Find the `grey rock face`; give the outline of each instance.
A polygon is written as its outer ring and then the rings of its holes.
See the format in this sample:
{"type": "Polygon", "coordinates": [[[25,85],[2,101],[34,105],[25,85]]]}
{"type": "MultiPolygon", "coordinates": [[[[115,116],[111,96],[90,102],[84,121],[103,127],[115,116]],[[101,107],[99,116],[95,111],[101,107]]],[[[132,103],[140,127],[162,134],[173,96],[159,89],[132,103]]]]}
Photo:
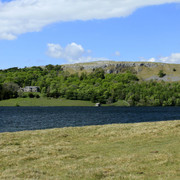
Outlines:
{"type": "Polygon", "coordinates": [[[68,65],[64,65],[63,68],[65,70],[69,69],[73,69],[75,71],[84,70],[88,71],[92,71],[99,68],[105,69],[107,73],[115,73],[113,72],[123,68],[127,68],[138,67],[142,66],[150,68],[152,67],[156,67],[157,65],[156,63],[152,63],[144,62],[146,63],[136,62],[123,62],[103,61],[99,61],[97,62],[87,63],[83,63],[68,65]]]}
{"type": "MultiPolygon", "coordinates": [[[[115,74],[120,73],[127,72],[125,71],[130,71],[137,75],[138,76],[139,74],[140,79],[145,80],[153,80],[176,81],[180,81],[180,80],[179,76],[174,74],[173,68],[177,67],[174,65],[168,65],[164,63],[144,62],[127,62],[107,61],[96,61],[98,62],[83,63],[71,64],[67,65],[63,65],[62,67],[64,71],[69,71],[70,73],[79,72],[86,72],[90,73],[94,71],[99,68],[101,68],[106,72],[104,73],[110,74],[115,73],[115,74]],[[169,72],[165,77],[161,78],[158,77],[158,72],[161,68],[162,69],[165,71],[169,72]],[[170,73],[172,72],[173,74],[170,73]]],[[[178,72],[177,70],[176,73],[178,72]]]]}
{"type": "Polygon", "coordinates": [[[157,65],[156,63],[152,63],[146,62],[143,63],[139,62],[123,62],[107,61],[97,61],[99,62],[85,63],[74,64],[66,65],[63,66],[63,68],[66,69],[70,68],[68,69],[81,70],[79,69],[91,70],[99,68],[101,68],[105,69],[109,67],[113,67],[115,69],[119,68],[132,67],[144,66],[147,67],[156,67],[157,65]]]}

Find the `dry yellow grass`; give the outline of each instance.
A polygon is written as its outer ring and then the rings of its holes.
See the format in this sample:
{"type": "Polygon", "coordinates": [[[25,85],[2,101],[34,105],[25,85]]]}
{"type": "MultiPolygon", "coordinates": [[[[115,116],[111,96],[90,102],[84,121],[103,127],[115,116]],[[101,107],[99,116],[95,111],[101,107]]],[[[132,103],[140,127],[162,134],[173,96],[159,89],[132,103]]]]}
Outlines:
{"type": "Polygon", "coordinates": [[[76,180],[83,179],[107,179],[163,179],[176,180],[180,179],[180,121],[176,121],[157,122],[149,123],[125,124],[119,124],[99,126],[93,126],[55,129],[34,131],[28,131],[12,133],[0,133],[0,179],[16,180],[21,179],[49,179],[63,179],[61,180],[72,179],[76,180]]]}

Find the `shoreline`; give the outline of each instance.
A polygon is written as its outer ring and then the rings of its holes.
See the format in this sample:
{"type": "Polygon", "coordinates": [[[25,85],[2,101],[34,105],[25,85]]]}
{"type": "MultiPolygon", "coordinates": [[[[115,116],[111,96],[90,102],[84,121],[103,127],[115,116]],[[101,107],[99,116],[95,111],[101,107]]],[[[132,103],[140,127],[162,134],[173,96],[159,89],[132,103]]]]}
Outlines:
{"type": "MultiPolygon", "coordinates": [[[[2,100],[0,102],[0,107],[11,106],[21,107],[32,106],[38,107],[45,106],[49,107],[50,106],[58,107],[59,106],[90,106],[92,107],[96,105],[97,104],[89,101],[77,100],[70,100],[63,98],[53,99],[55,98],[46,98],[40,97],[42,98],[18,98],[14,99],[2,100]]],[[[101,106],[129,106],[129,105],[126,101],[122,100],[119,101],[111,104],[101,104],[101,106]]]]}

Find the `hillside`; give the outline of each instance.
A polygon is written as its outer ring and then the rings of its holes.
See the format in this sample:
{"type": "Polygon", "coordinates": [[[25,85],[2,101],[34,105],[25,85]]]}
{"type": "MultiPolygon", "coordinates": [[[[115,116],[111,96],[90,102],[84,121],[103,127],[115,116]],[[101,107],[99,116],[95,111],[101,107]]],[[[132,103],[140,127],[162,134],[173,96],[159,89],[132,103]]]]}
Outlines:
{"type": "Polygon", "coordinates": [[[66,65],[62,65],[63,70],[72,73],[74,73],[79,72],[77,73],[87,72],[89,73],[94,71],[95,69],[100,68],[104,69],[105,73],[113,73],[117,74],[118,73],[122,73],[128,70],[136,74],[139,79],[147,81],[148,80],[162,80],[172,82],[176,81],[180,81],[180,64],[169,64],[163,63],[143,62],[126,62],[108,61],[96,61],[98,62],[82,63],[70,64],[66,65]],[[161,69],[166,75],[164,77],[160,78],[158,74],[161,69]]]}
{"type": "Polygon", "coordinates": [[[124,102],[131,106],[180,106],[180,64],[145,63],[104,61],[104,62],[83,63],[70,65],[49,65],[42,67],[35,66],[27,68],[27,67],[21,69],[16,67],[5,70],[0,70],[0,100],[3,100],[15,98],[39,98],[41,97],[66,99],[73,100],[90,101],[93,103],[111,104],[120,102],[124,102]],[[32,91],[33,88],[37,91],[32,91]]]}

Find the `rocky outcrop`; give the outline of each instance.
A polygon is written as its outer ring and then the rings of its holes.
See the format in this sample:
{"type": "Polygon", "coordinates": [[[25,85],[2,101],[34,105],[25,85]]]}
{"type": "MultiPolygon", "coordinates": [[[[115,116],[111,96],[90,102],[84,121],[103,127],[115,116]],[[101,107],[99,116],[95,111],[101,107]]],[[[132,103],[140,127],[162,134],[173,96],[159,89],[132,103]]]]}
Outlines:
{"type": "Polygon", "coordinates": [[[155,75],[150,77],[146,79],[143,79],[147,81],[151,80],[162,81],[171,82],[175,82],[180,81],[180,77],[167,75],[161,78],[157,76],[155,76],[155,75]]]}
{"type": "Polygon", "coordinates": [[[111,74],[112,73],[116,73],[114,74],[126,72],[127,70],[132,72],[137,75],[139,79],[147,81],[150,80],[155,80],[162,81],[160,80],[169,81],[180,81],[180,64],[167,64],[163,63],[145,62],[126,62],[108,61],[96,61],[98,62],[82,63],[72,64],[66,65],[62,65],[63,70],[72,73],[76,73],[76,72],[80,73],[85,72],[89,73],[94,71],[96,69],[100,68],[104,69],[105,73],[111,74]],[[165,71],[166,75],[165,77],[161,78],[158,77],[158,74],[160,70],[161,70],[165,71]],[[176,69],[176,71],[173,70],[176,69]]]}
{"type": "Polygon", "coordinates": [[[107,74],[108,73],[118,73],[120,70],[125,69],[139,67],[143,67],[141,66],[148,67],[156,67],[157,65],[156,63],[152,63],[146,62],[145,63],[139,62],[124,62],[106,61],[97,61],[99,62],[85,63],[79,63],[75,64],[65,65],[62,66],[63,70],[67,71],[69,70],[78,71],[82,71],[82,70],[90,72],[95,70],[96,69],[101,68],[105,70],[107,74]]]}

